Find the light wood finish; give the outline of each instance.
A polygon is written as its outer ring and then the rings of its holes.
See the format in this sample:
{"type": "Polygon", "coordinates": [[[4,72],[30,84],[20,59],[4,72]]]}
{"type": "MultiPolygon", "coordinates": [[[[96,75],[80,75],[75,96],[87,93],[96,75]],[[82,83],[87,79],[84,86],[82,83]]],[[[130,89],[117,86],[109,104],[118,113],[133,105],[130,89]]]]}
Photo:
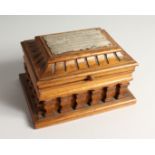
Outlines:
{"type": "MultiPolygon", "coordinates": [[[[133,58],[127,54],[124,49],[119,46],[106,31],[100,28],[94,28],[110,42],[109,46],[100,47],[99,46],[85,49],[81,49],[77,51],[70,51],[62,53],[57,51],[62,54],[56,54],[56,52],[52,52],[43,36],[38,36],[31,40],[21,42],[24,54],[24,60],[25,74],[21,74],[20,77],[31,113],[34,125],[37,128],[56,123],[67,120],[69,120],[91,114],[112,109],[118,107],[130,104],[135,103],[135,99],[128,89],[128,85],[132,79],[132,75],[138,63],[133,58]]],[[[73,46],[76,47],[76,41],[73,46]]],[[[84,43],[87,43],[86,39],[84,43]]],[[[90,42],[89,45],[91,47],[90,42]]],[[[61,44],[61,37],[60,42],[61,44]]]]}
{"type": "Polygon", "coordinates": [[[135,97],[131,94],[129,90],[128,91],[128,96],[119,100],[114,100],[110,102],[104,103],[96,104],[92,106],[85,106],[84,108],[80,108],[77,110],[73,110],[68,113],[62,114],[53,115],[50,117],[46,117],[39,119],[37,114],[32,107],[33,103],[31,99],[31,97],[29,89],[28,90],[25,77],[27,75],[23,74],[20,74],[20,78],[25,94],[25,98],[26,96],[28,106],[30,111],[33,124],[34,128],[38,128],[45,127],[51,125],[53,125],[59,123],[65,122],[71,120],[77,119],[86,116],[93,115],[98,113],[105,112],[111,110],[129,105],[135,104],[136,102],[136,101],[135,97]]]}

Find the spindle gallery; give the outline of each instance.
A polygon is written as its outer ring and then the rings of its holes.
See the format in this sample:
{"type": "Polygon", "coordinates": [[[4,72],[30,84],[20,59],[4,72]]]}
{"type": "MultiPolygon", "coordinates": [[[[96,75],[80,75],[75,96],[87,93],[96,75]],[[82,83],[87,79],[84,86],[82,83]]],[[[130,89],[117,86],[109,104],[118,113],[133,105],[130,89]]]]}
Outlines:
{"type": "Polygon", "coordinates": [[[128,89],[128,85],[132,79],[132,74],[138,64],[137,62],[122,49],[106,31],[100,28],[90,28],[92,29],[87,29],[37,36],[33,40],[28,40],[21,42],[24,54],[24,62],[25,72],[19,75],[22,86],[26,97],[34,128],[38,128],[62,122],[79,118],[90,115],[133,104],[137,101],[128,89]]]}

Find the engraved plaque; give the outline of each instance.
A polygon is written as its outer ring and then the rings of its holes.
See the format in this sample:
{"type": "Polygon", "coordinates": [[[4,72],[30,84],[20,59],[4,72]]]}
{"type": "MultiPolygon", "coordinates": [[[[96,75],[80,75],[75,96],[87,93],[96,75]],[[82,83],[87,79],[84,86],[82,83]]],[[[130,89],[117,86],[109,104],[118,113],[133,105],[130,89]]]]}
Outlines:
{"type": "Polygon", "coordinates": [[[112,45],[112,44],[101,31],[100,29],[95,29],[96,28],[92,29],[88,29],[76,31],[66,32],[65,33],[51,34],[43,36],[44,40],[46,41],[47,45],[50,49],[53,54],[61,54],[65,52],[76,51],[90,49],[96,49],[104,47],[108,47],[112,45]]]}

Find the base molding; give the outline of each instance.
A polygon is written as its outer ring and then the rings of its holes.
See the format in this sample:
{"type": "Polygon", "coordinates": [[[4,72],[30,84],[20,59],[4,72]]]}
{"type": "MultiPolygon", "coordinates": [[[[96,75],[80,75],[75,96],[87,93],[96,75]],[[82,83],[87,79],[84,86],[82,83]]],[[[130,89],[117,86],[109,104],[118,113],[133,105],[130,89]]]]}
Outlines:
{"type": "Polygon", "coordinates": [[[34,128],[39,128],[55,124],[67,121],[76,119],[87,116],[92,115],[99,113],[104,112],[111,110],[129,105],[135,104],[136,103],[136,99],[135,98],[129,90],[127,90],[129,95],[123,98],[107,102],[108,103],[104,103],[96,104],[94,105],[89,107],[89,106],[84,108],[72,111],[65,114],[61,114],[50,117],[45,118],[41,119],[38,118],[37,114],[33,111],[32,104],[33,104],[32,102],[31,95],[29,89],[27,85],[26,77],[26,73],[21,73],[23,74],[19,74],[19,78],[21,82],[24,92],[27,102],[28,107],[31,114],[31,116],[34,128]]]}

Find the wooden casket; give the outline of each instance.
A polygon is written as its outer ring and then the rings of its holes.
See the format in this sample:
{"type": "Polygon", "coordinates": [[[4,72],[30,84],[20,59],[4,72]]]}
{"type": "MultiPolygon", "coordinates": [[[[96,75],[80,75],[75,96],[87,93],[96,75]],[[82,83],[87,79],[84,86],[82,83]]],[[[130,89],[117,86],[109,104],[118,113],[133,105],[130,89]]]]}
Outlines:
{"type": "Polygon", "coordinates": [[[132,74],[138,63],[122,49],[112,38],[106,31],[100,28],[93,28],[91,29],[87,29],[67,32],[52,34],[37,36],[32,40],[28,40],[21,42],[24,53],[24,59],[25,73],[19,75],[24,91],[35,129],[38,128],[82,117],[113,109],[127,105],[133,104],[137,101],[128,89],[129,82],[132,80],[132,74]]]}

